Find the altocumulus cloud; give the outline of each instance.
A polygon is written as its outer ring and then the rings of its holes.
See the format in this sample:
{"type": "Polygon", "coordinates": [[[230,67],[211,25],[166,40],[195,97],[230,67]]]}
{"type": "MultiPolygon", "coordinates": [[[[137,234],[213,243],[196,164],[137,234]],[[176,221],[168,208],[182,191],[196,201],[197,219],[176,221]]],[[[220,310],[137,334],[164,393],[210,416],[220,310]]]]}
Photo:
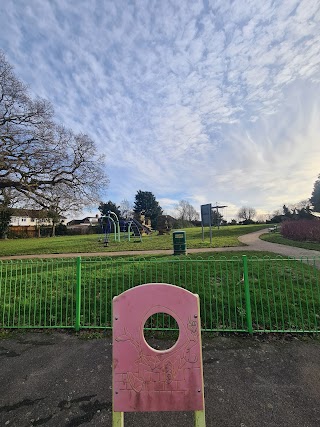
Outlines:
{"type": "Polygon", "coordinates": [[[167,209],[171,209],[175,200],[184,199],[197,203],[221,201],[236,210],[244,201],[262,211],[269,211],[286,202],[294,202],[310,196],[313,183],[320,170],[319,134],[320,44],[320,4],[318,0],[256,1],[174,1],[128,0],[108,1],[9,0],[0,4],[1,47],[15,66],[17,74],[29,84],[31,92],[51,100],[61,121],[76,130],[88,132],[97,142],[99,149],[107,155],[107,167],[112,182],[107,196],[116,201],[132,198],[138,189],[153,191],[167,209]]]}

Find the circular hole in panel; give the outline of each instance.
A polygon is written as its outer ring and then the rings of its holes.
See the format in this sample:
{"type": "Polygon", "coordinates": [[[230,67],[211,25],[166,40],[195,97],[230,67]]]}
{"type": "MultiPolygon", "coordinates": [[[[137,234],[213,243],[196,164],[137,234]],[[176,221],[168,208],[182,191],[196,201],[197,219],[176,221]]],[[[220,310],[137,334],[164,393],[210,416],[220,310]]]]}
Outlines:
{"type": "Polygon", "coordinates": [[[151,315],[145,322],[143,331],[145,340],[150,347],[156,350],[161,350],[159,351],[167,350],[173,347],[178,340],[179,336],[179,327],[177,322],[174,317],[166,313],[161,312],[151,315]]]}

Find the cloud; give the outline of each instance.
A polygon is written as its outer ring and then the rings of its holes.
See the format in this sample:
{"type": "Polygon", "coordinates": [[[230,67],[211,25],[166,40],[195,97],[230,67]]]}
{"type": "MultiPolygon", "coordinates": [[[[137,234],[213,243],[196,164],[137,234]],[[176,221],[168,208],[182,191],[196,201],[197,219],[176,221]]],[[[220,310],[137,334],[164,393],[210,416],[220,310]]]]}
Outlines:
{"type": "Polygon", "coordinates": [[[236,183],[235,187],[238,193],[245,192],[248,187],[251,191],[250,203],[271,210],[273,205],[280,205],[287,201],[295,202],[310,197],[313,183],[318,173],[320,150],[318,140],[320,132],[320,124],[319,119],[320,105],[318,100],[312,100],[314,87],[308,87],[302,84],[293,91],[289,87],[286,96],[287,101],[277,115],[262,118],[250,126],[250,131],[247,126],[237,125],[228,135],[230,141],[225,151],[226,155],[233,153],[228,159],[230,169],[226,175],[219,176],[218,180],[226,187],[232,187],[236,183]]]}
{"type": "Polygon", "coordinates": [[[21,0],[9,0],[1,4],[0,24],[2,29],[0,44],[15,67],[18,75],[29,84],[32,93],[53,101],[58,119],[75,130],[89,133],[97,142],[98,149],[106,154],[108,171],[111,181],[108,197],[118,201],[124,198],[132,200],[137,189],[153,191],[171,209],[171,200],[187,199],[199,203],[225,200],[225,204],[236,207],[245,199],[263,212],[282,204],[281,197],[290,200],[308,197],[319,170],[320,153],[317,147],[320,79],[320,3],[316,0],[278,2],[249,0],[241,2],[219,0],[174,2],[169,0],[157,1],[95,1],[31,0],[26,4],[21,0]]]}

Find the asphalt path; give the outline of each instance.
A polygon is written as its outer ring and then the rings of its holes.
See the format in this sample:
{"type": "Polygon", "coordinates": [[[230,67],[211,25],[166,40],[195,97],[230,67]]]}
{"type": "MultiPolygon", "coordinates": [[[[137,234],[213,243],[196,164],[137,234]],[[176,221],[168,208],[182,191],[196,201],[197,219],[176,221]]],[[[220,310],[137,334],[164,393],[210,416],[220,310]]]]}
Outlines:
{"type": "MultiPolygon", "coordinates": [[[[205,389],[206,427],[320,427],[320,342],[309,338],[298,339],[289,336],[278,338],[271,334],[266,337],[232,336],[203,337],[203,360],[205,389]]],[[[112,427],[112,342],[110,337],[87,339],[80,339],[88,336],[62,332],[20,332],[0,341],[0,426],[18,427],[41,426],[52,427],[101,426],[112,427]]],[[[125,427],[194,427],[192,412],[172,412],[168,413],[129,413],[125,415],[125,427]]],[[[163,341],[153,340],[152,346],[162,345],[163,341]]]]}
{"type": "Polygon", "coordinates": [[[269,242],[262,240],[259,238],[261,235],[266,233],[265,230],[260,230],[255,232],[244,235],[239,237],[239,241],[249,247],[245,250],[265,251],[272,252],[285,256],[297,258],[308,257],[320,257],[320,252],[315,250],[311,250],[290,246],[269,242]]]}

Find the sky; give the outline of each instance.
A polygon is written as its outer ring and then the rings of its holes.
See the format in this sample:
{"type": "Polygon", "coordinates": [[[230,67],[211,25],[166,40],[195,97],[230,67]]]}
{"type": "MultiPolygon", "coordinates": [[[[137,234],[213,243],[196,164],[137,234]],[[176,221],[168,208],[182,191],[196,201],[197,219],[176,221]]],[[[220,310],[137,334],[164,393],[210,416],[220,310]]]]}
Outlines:
{"type": "Polygon", "coordinates": [[[286,205],[309,198],[320,168],[320,0],[213,0],[49,0],[7,0],[0,3],[0,46],[15,69],[16,75],[29,85],[30,93],[52,101],[58,121],[76,131],[89,134],[96,142],[98,151],[106,155],[106,171],[111,181],[103,199],[119,203],[125,199],[132,202],[138,190],[153,192],[165,212],[172,214],[179,200],[187,200],[200,212],[200,204],[217,203],[229,206],[223,212],[228,221],[235,217],[241,206],[254,207],[259,214],[267,214],[286,205]]]}

